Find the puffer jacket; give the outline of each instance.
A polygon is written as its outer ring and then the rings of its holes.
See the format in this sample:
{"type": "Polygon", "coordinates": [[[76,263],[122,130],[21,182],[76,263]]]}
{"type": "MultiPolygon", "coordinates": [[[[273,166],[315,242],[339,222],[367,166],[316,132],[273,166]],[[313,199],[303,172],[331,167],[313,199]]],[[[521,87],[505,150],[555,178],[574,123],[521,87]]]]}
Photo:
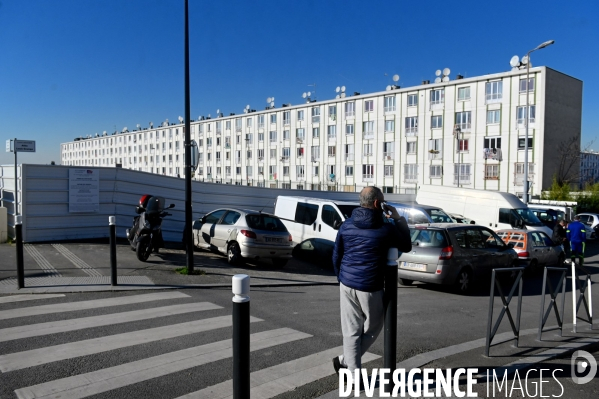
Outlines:
{"type": "Polygon", "coordinates": [[[338,280],[348,287],[367,292],[374,292],[384,288],[384,268],[386,267],[388,250],[392,247],[396,247],[402,252],[407,252],[412,249],[409,229],[403,217],[395,223],[384,223],[382,211],[362,207],[358,207],[352,212],[352,216],[343,223],[338,232],[333,253],[333,263],[338,280]]]}

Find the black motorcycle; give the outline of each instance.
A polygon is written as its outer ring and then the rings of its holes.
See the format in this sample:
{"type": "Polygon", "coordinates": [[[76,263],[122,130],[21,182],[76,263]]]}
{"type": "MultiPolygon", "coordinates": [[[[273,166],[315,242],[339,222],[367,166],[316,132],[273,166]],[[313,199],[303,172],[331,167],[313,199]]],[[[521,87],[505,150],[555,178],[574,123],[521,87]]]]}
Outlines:
{"type": "MultiPolygon", "coordinates": [[[[140,199],[140,203],[136,208],[136,213],[140,215],[133,218],[133,224],[132,228],[126,230],[126,234],[132,248],[136,253],[137,258],[141,261],[145,262],[149,257],[152,251],[158,252],[159,248],[163,248],[164,244],[161,227],[163,217],[172,215],[165,211],[165,199],[162,197],[145,195],[140,199]]],[[[172,204],[167,209],[173,208],[176,205],[172,204]]]]}

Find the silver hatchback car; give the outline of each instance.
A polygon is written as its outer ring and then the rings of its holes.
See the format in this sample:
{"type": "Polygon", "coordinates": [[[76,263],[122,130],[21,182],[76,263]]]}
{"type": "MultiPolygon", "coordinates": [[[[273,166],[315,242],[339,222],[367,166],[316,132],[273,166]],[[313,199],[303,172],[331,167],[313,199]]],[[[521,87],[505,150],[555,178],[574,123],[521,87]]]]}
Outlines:
{"type": "Polygon", "coordinates": [[[273,215],[251,210],[231,209],[222,208],[209,213],[194,222],[192,226],[194,245],[200,248],[216,251],[227,255],[228,263],[233,264],[241,263],[243,259],[250,259],[259,260],[270,259],[275,266],[281,267],[285,265],[292,256],[292,237],[285,226],[278,217],[273,215]]]}
{"type": "Polygon", "coordinates": [[[429,283],[454,285],[457,291],[464,294],[469,293],[483,278],[491,273],[492,269],[510,267],[515,266],[519,258],[511,245],[506,245],[496,233],[484,226],[459,224],[437,224],[419,225],[410,228],[412,244],[412,250],[406,253],[402,253],[399,259],[398,280],[401,285],[410,285],[414,280],[429,283]]]}

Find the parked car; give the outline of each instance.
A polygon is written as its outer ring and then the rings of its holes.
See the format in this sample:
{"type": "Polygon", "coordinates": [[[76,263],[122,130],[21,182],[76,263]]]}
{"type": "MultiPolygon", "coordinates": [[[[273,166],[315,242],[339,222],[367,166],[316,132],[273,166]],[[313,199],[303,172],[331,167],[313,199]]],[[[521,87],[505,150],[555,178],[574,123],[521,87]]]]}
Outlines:
{"type": "Polygon", "coordinates": [[[562,245],[554,243],[552,239],[543,232],[518,229],[506,229],[497,231],[497,235],[507,244],[512,244],[514,249],[518,253],[519,264],[524,267],[533,272],[546,266],[562,266],[565,260],[565,253],[562,245]]]}
{"type": "Polygon", "coordinates": [[[475,221],[465,217],[463,215],[459,214],[452,213],[448,213],[448,214],[456,223],[469,224],[475,224],[475,221]]]}
{"type": "Polygon", "coordinates": [[[252,210],[230,209],[221,208],[211,212],[194,222],[192,226],[194,245],[200,248],[216,251],[227,255],[228,263],[233,264],[239,264],[245,259],[263,260],[270,259],[275,266],[283,267],[292,256],[292,238],[286,227],[277,216],[252,210]]]}
{"type": "Polygon", "coordinates": [[[576,215],[580,217],[580,222],[591,228],[586,230],[587,240],[592,240],[596,239],[599,232],[599,215],[592,213],[581,213],[576,215]]]}
{"type": "Polygon", "coordinates": [[[420,225],[410,228],[412,244],[412,251],[401,254],[399,259],[398,280],[401,285],[410,285],[414,280],[429,283],[454,285],[457,291],[464,294],[468,293],[488,276],[494,268],[512,267],[517,263],[518,257],[516,253],[509,245],[505,244],[497,234],[487,227],[475,225],[435,223],[427,225],[420,225]]]}
{"type": "Polygon", "coordinates": [[[414,203],[386,202],[391,206],[395,207],[399,215],[404,217],[409,225],[432,223],[452,223],[453,221],[444,211],[444,210],[438,207],[414,203]]]}

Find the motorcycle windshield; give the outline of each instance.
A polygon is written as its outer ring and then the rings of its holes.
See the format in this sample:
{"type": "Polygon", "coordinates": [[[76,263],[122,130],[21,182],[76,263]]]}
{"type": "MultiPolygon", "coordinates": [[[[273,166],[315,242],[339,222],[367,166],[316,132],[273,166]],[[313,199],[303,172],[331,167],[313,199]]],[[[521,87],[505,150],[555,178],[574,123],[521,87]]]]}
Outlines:
{"type": "Polygon", "coordinates": [[[163,211],[164,210],[165,200],[163,197],[156,197],[154,196],[149,199],[146,209],[146,214],[150,215],[159,213],[163,211]]]}

